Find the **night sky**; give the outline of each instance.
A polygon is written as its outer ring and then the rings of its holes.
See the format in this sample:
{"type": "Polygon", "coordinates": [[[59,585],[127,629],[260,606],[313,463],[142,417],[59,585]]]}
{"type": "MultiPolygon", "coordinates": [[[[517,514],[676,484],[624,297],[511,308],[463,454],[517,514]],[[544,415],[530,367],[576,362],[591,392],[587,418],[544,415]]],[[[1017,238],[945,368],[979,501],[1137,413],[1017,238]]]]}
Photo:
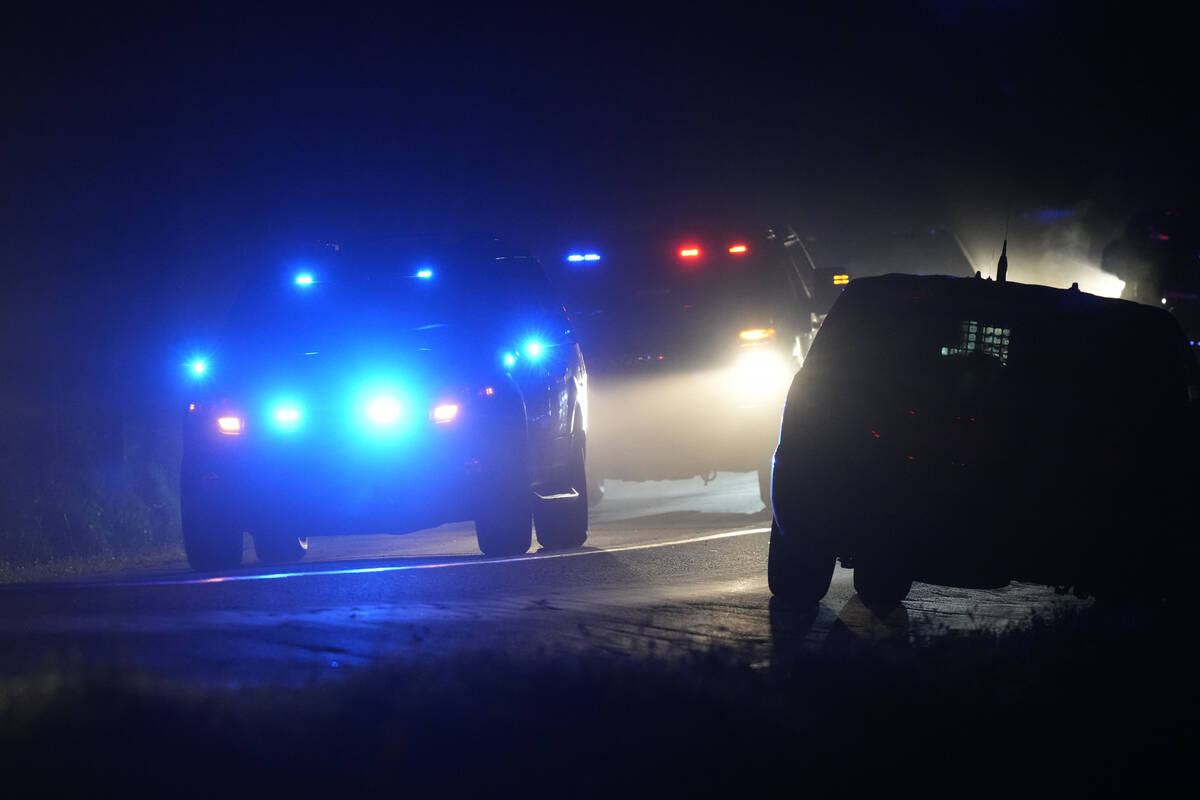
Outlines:
{"type": "Polygon", "coordinates": [[[1140,208],[1194,197],[1197,131],[1192,65],[1196,28],[1181,10],[1015,2],[931,2],[808,12],[730,7],[722,17],[691,10],[595,13],[452,9],[296,13],[296,4],[253,14],[204,6],[185,15],[153,8],[115,17],[109,10],[11,11],[4,25],[4,267],[15,285],[62,286],[64,281],[100,275],[131,299],[187,298],[188,287],[270,257],[283,243],[427,229],[488,228],[530,242],[547,233],[650,220],[673,224],[696,219],[785,219],[803,231],[837,237],[868,228],[947,223],[986,243],[1002,235],[1005,222],[1040,209],[1070,209],[1094,256],[1104,237],[1140,208]]]}

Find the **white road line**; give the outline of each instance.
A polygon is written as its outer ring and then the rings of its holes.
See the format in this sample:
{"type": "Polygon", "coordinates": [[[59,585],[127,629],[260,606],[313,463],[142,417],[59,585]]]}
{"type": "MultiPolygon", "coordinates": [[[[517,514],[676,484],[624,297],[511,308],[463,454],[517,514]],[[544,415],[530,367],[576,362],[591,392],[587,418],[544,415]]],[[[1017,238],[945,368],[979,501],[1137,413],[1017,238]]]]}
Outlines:
{"type": "Polygon", "coordinates": [[[569,552],[527,555],[507,558],[466,560],[462,561],[391,565],[385,566],[314,570],[260,574],[262,573],[211,577],[115,583],[81,584],[86,586],[135,587],[212,584],[318,576],[366,574],[500,564],[578,557],[667,547],[768,532],[770,527],[758,527],[717,533],[677,540],[569,552]]]}

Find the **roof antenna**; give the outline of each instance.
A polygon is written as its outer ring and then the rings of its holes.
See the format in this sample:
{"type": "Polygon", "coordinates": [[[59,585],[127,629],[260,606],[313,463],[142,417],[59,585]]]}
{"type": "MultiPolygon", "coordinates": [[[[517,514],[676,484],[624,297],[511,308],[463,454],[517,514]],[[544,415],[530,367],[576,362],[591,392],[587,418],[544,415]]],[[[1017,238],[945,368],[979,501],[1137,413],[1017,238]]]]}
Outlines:
{"type": "Polygon", "coordinates": [[[1011,214],[1011,207],[1009,214],[1006,218],[1006,225],[1001,254],[998,261],[997,268],[997,283],[1005,283],[1008,269],[1008,263],[1006,255],[1007,237],[1009,222],[1011,214]]]}

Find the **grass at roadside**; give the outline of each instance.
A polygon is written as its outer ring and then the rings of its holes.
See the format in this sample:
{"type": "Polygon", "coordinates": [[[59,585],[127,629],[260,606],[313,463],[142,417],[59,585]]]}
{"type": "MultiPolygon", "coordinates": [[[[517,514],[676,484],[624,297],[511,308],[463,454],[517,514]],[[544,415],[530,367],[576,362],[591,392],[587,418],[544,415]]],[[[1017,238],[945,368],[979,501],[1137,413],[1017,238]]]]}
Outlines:
{"type": "Polygon", "coordinates": [[[737,649],[672,658],[550,651],[467,652],[449,659],[401,661],[302,689],[247,688],[205,692],[120,673],[39,675],[0,690],[0,750],[9,761],[8,785],[94,794],[136,791],[242,794],[281,791],[452,796],[468,793],[611,797],[620,794],[729,794],[775,783],[786,792],[912,790],[978,796],[1013,792],[1082,795],[1196,788],[1192,767],[1200,713],[1191,652],[1196,626],[1182,615],[1085,610],[1037,621],[1030,629],[937,639],[917,648],[860,641],[816,650],[783,646],[769,665],[753,667],[737,649]]]}
{"type": "Polygon", "coordinates": [[[111,572],[144,570],[157,568],[184,561],[186,557],[181,544],[163,545],[159,550],[128,555],[116,554],[100,554],[88,556],[65,557],[25,564],[0,562],[0,584],[23,583],[80,577],[111,572]]]}

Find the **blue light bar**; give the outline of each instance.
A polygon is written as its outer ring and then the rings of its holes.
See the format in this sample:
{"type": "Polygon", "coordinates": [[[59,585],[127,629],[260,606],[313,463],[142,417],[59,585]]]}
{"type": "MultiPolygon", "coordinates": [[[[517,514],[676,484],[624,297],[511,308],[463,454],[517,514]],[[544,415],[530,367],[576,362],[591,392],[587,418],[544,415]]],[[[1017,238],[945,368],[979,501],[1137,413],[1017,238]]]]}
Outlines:
{"type": "Polygon", "coordinates": [[[432,278],[434,274],[432,268],[420,268],[416,273],[416,277],[420,279],[427,280],[432,278]]]}
{"type": "Polygon", "coordinates": [[[535,339],[529,339],[524,345],[524,350],[526,354],[530,359],[535,360],[539,359],[544,353],[544,345],[539,341],[535,339]]]}
{"type": "Polygon", "coordinates": [[[588,253],[583,255],[583,260],[586,261],[591,262],[600,260],[600,256],[595,253],[588,253]]]}
{"type": "Polygon", "coordinates": [[[516,362],[516,356],[512,353],[505,353],[503,356],[502,361],[505,367],[509,367],[510,368],[514,366],[516,362]]]}
{"type": "Polygon", "coordinates": [[[313,284],[314,280],[312,274],[307,272],[297,273],[294,279],[295,284],[298,286],[309,286],[313,284]]]}
{"type": "Polygon", "coordinates": [[[189,369],[193,375],[198,377],[203,375],[207,370],[207,362],[202,359],[195,359],[188,364],[189,369]]]}
{"type": "Polygon", "coordinates": [[[581,262],[585,259],[583,254],[571,254],[566,257],[569,262],[581,262]]]}
{"type": "Polygon", "coordinates": [[[600,260],[600,255],[596,253],[573,253],[567,256],[567,261],[575,263],[582,262],[594,262],[600,260]]]}

